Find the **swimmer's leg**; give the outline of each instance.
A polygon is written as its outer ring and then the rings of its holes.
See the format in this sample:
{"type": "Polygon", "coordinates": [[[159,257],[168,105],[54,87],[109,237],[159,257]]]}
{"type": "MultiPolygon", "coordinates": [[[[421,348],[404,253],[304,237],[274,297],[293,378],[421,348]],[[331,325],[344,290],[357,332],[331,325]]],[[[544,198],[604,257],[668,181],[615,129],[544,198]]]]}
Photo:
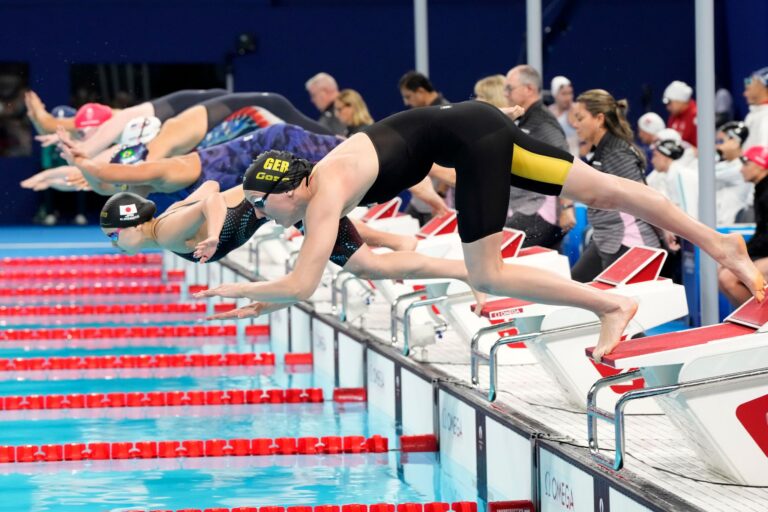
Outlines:
{"type": "Polygon", "coordinates": [[[582,308],[594,312],[601,321],[601,330],[594,356],[597,361],[605,354],[610,353],[619,342],[627,325],[637,310],[637,303],[631,298],[606,293],[597,289],[559,276],[547,271],[530,267],[503,263],[501,256],[502,233],[496,233],[463,245],[466,266],[469,274],[469,281],[472,287],[486,293],[502,296],[511,296],[540,303],[562,305],[582,308]]]}
{"type": "Polygon", "coordinates": [[[147,162],[167,157],[186,154],[193,150],[205,137],[208,124],[207,109],[203,106],[197,105],[184,111],[177,116],[167,120],[156,137],[147,144],[148,153],[147,162]]]}
{"type": "Polygon", "coordinates": [[[413,236],[408,236],[385,232],[374,229],[370,227],[364,222],[355,220],[350,220],[356,229],[365,243],[372,247],[386,247],[396,251],[414,251],[417,245],[417,239],[413,236]]]}
{"type": "Polygon", "coordinates": [[[593,208],[612,210],[620,210],[680,236],[697,245],[725,268],[731,271],[750,291],[761,302],[765,295],[765,281],[763,275],[755,266],[748,256],[743,238],[738,234],[721,234],[689,216],[654,189],[644,184],[600,172],[577,159],[570,170],[562,190],[563,196],[583,202],[593,208]]]}

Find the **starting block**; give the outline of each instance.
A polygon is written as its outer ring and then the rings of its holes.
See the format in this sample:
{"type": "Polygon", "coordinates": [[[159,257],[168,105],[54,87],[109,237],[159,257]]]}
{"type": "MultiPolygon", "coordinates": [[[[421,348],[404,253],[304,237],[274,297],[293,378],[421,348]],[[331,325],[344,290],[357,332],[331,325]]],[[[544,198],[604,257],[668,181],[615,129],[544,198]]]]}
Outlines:
{"type": "MultiPolygon", "coordinates": [[[[479,318],[474,312],[474,297],[470,294],[455,294],[451,293],[445,303],[445,314],[451,324],[459,333],[463,339],[472,340],[477,338],[477,344],[492,335],[501,336],[517,332],[514,327],[507,325],[512,319],[521,313],[524,306],[527,314],[531,307],[551,308],[551,306],[534,305],[530,302],[507,298],[489,301],[479,318]],[[497,309],[493,307],[494,303],[501,306],[497,309]]],[[[526,234],[520,231],[504,228],[501,251],[505,263],[527,266],[549,270],[567,279],[570,279],[570,266],[567,258],[556,251],[536,246],[525,248],[521,248],[526,234]]],[[[500,355],[502,363],[527,364],[535,362],[527,350],[519,350],[525,345],[520,344],[509,346],[514,350],[506,350],[500,355]]]]}
{"type": "MultiPolygon", "coordinates": [[[[504,329],[503,337],[495,342],[488,353],[479,349],[479,339],[476,335],[471,342],[472,364],[472,384],[479,384],[479,359],[488,359],[491,373],[489,400],[495,400],[497,387],[496,377],[500,348],[507,346],[526,346],[531,356],[560,386],[570,401],[583,408],[583,398],[595,381],[609,374],[618,372],[582,357],[583,350],[595,344],[601,327],[596,315],[584,309],[533,303],[517,299],[503,299],[487,303],[482,313],[489,321],[504,329]]],[[[634,298],[639,304],[637,313],[625,332],[626,337],[631,337],[645,330],[687,315],[687,306],[684,288],[658,276],[667,255],[662,249],[637,247],[631,249],[589,285],[604,291],[634,298]]],[[[612,406],[623,391],[641,386],[641,381],[627,385],[614,387],[601,396],[601,405],[612,406]]],[[[653,403],[632,410],[636,412],[659,412],[653,403]]],[[[624,345],[632,345],[636,341],[627,341],[624,345]]]]}
{"type": "Polygon", "coordinates": [[[626,374],[602,379],[594,384],[588,395],[588,433],[590,449],[595,460],[602,465],[620,470],[625,460],[624,409],[628,402],[647,397],[654,397],[669,419],[681,430],[701,459],[718,472],[740,483],[748,485],[768,485],[768,333],[768,302],[758,304],[753,298],[735,311],[721,324],[650,337],[619,345],[611,354],[604,356],[602,364],[614,369],[639,368],[626,374]],[[596,396],[607,387],[638,376],[645,378],[645,385],[641,388],[623,393],[612,412],[598,407],[596,396]],[[617,448],[612,460],[600,450],[596,424],[598,419],[613,423],[617,448]]]}
{"type": "Polygon", "coordinates": [[[386,232],[407,235],[412,235],[419,231],[419,226],[418,220],[399,211],[402,201],[401,197],[396,197],[388,201],[372,206],[360,219],[371,227],[371,228],[386,232]]]}
{"type": "Polygon", "coordinates": [[[458,224],[457,213],[454,211],[450,211],[442,215],[434,217],[423,226],[421,228],[416,234],[417,238],[422,239],[430,238],[436,236],[454,233],[458,232],[458,224]]]}

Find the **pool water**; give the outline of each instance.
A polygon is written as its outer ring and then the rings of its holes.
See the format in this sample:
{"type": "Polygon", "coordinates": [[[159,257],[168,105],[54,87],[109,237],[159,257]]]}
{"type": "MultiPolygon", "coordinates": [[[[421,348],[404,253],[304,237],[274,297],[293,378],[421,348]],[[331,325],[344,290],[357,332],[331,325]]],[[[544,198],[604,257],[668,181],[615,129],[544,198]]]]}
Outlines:
{"type": "MultiPolygon", "coordinates": [[[[79,442],[344,436],[349,435],[371,436],[377,434],[389,438],[388,454],[287,455],[19,463],[0,463],[0,511],[68,512],[73,511],[123,511],[133,509],[170,509],[277,505],[281,506],[330,504],[479,501],[471,478],[461,469],[439,459],[437,453],[399,453],[394,421],[363,403],[338,404],[328,401],[322,403],[112,408],[94,409],[0,411],[0,445],[62,444],[79,442]]],[[[77,346],[33,342],[0,343],[0,358],[205,352],[220,353],[235,351],[276,352],[278,364],[272,368],[257,367],[115,371],[74,371],[0,372],[0,396],[104,393],[228,389],[322,388],[326,401],[332,397],[333,382],[310,367],[285,368],[280,362],[285,349],[266,340],[233,342],[189,338],[182,346],[171,346],[168,339],[141,339],[142,346],[132,346],[124,340],[98,340],[97,344],[77,346]]],[[[162,325],[170,323],[194,325],[195,321],[167,322],[158,314],[143,318],[131,317],[126,325],[162,325]]],[[[24,318],[25,325],[37,329],[56,327],[55,318],[24,318]]],[[[92,317],[80,322],[68,318],[68,326],[94,326],[102,322],[92,317]]],[[[148,302],[167,302],[167,297],[145,297],[148,302]]],[[[68,299],[49,298],[54,303],[66,303],[68,299]]],[[[46,254],[35,248],[34,255],[46,254]]],[[[20,255],[33,255],[31,249],[20,255]]]]}

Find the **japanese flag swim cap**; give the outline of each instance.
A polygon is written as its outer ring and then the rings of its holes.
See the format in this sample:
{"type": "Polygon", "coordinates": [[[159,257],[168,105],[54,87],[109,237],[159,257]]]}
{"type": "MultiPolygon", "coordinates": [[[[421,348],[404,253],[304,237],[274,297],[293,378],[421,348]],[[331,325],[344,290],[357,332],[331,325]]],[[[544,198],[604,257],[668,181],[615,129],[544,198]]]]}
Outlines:
{"type": "Polygon", "coordinates": [[[156,211],[156,207],[154,203],[136,194],[126,192],[122,192],[114,195],[106,202],[101,211],[100,218],[100,225],[104,228],[118,228],[133,227],[148,221],[153,217],[156,211]]]}

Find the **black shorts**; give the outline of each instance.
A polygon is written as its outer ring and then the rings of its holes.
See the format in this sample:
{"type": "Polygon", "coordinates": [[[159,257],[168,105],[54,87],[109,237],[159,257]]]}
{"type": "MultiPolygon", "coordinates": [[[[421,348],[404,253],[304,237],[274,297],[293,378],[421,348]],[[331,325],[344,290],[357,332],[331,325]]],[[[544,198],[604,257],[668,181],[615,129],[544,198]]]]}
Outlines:
{"type": "Polygon", "coordinates": [[[206,90],[183,90],[172,93],[150,101],[153,107],[155,116],[162,122],[181,113],[183,111],[191,107],[216,97],[226,95],[227,91],[223,89],[210,89],[206,90]]]}
{"type": "Polygon", "coordinates": [[[380,202],[391,198],[402,190],[418,183],[427,175],[433,163],[456,168],[456,199],[459,233],[463,242],[470,243],[502,230],[506,220],[510,186],[550,195],[559,195],[573,163],[573,156],[564,151],[533,139],[524,133],[498,108],[479,101],[471,101],[452,105],[417,108],[391,116],[365,129],[376,150],[379,161],[379,175],[361,202],[380,202]]]}

